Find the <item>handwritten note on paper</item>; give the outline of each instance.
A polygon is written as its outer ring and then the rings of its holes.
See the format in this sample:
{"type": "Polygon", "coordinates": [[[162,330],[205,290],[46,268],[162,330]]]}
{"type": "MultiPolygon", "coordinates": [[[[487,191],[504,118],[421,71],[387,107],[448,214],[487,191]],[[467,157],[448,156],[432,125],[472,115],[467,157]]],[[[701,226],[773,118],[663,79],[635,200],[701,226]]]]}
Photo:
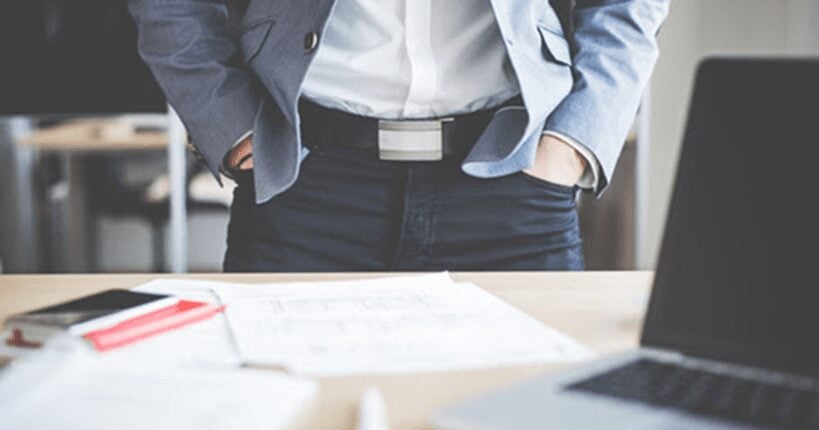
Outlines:
{"type": "Polygon", "coordinates": [[[446,274],[373,280],[280,285],[226,286],[217,291],[227,305],[226,317],[237,343],[239,354],[245,363],[280,366],[296,373],[325,376],[364,373],[396,373],[417,371],[478,368],[555,361],[568,361],[589,358],[589,351],[560,332],[548,327],[472,284],[455,284],[446,274]]]}

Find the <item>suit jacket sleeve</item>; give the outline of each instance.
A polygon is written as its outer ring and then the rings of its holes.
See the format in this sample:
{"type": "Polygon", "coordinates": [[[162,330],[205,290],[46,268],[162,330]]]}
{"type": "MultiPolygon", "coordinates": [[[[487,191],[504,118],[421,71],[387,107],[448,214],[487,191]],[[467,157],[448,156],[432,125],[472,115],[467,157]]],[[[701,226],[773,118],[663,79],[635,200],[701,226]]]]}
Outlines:
{"type": "Polygon", "coordinates": [[[670,0],[577,0],[572,13],[573,30],[569,38],[572,51],[574,83],[572,91],[558,106],[546,122],[544,130],[552,130],[565,135],[582,144],[591,151],[600,163],[601,173],[597,190],[601,193],[611,176],[640,102],[641,96],[658,57],[658,50],[656,36],[668,12],[670,0]]]}
{"type": "Polygon", "coordinates": [[[129,9],[135,20],[139,34],[138,47],[141,57],[145,60],[170,103],[177,112],[188,130],[190,140],[213,174],[217,176],[222,159],[235,141],[253,127],[253,123],[260,103],[260,97],[252,77],[246,70],[238,48],[231,34],[227,10],[223,0],[129,0],[129,9]]]}

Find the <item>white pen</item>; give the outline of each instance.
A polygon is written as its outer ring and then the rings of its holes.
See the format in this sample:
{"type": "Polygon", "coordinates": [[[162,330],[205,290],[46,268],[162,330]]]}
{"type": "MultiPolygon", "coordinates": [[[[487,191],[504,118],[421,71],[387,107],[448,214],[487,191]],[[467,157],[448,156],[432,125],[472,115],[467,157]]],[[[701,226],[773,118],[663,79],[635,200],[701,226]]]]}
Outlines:
{"type": "Polygon", "coordinates": [[[364,391],[360,400],[358,415],[358,430],[388,430],[389,426],[387,418],[386,404],[379,389],[373,386],[364,391]]]}

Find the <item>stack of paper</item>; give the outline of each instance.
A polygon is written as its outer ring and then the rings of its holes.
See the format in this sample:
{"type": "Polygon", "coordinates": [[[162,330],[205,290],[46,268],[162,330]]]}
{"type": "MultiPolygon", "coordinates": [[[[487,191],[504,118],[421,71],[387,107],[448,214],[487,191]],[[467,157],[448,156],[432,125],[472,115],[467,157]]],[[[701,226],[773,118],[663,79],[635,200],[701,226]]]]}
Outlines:
{"type": "Polygon", "coordinates": [[[67,430],[108,429],[172,429],[176,430],[239,429],[285,429],[316,391],[314,382],[277,373],[249,370],[228,371],[181,369],[162,371],[106,365],[75,357],[69,357],[58,364],[51,360],[32,360],[13,363],[0,380],[0,428],[20,430],[60,429],[67,430]]]}
{"type": "MultiPolygon", "coordinates": [[[[223,315],[219,314],[212,318],[108,352],[100,354],[79,338],[64,336],[52,339],[44,348],[21,356],[0,373],[0,429],[84,429],[110,428],[123,429],[284,429],[317,392],[317,382],[276,372],[242,369],[223,315]]],[[[138,287],[138,291],[174,294],[186,300],[218,302],[210,284],[190,281],[160,280],[138,287]]]]}
{"type": "Polygon", "coordinates": [[[548,327],[472,284],[456,284],[445,274],[356,281],[267,285],[219,285],[215,289],[226,305],[226,316],[241,358],[245,363],[280,367],[296,373],[323,376],[365,373],[383,373],[480,368],[554,361],[568,361],[589,358],[589,351],[562,333],[548,327]]]}

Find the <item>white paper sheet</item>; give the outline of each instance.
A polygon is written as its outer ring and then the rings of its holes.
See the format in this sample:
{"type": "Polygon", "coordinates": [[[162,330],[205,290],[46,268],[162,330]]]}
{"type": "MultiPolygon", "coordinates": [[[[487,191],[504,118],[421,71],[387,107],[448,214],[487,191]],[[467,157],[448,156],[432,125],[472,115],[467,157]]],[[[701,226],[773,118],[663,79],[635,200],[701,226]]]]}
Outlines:
{"type": "Polygon", "coordinates": [[[480,368],[543,362],[580,360],[591,357],[588,350],[565,335],[539,322],[474,285],[453,283],[446,274],[356,281],[267,285],[222,285],[215,289],[226,304],[226,317],[244,363],[282,367],[295,373],[322,376],[368,373],[398,373],[420,371],[480,368]]]}
{"type": "Polygon", "coordinates": [[[315,382],[278,373],[245,369],[229,371],[178,369],[162,371],[126,367],[90,361],[81,356],[66,356],[57,364],[54,359],[17,361],[0,377],[0,428],[20,430],[154,429],[193,430],[248,429],[284,429],[315,394],[317,387],[315,382]]]}

